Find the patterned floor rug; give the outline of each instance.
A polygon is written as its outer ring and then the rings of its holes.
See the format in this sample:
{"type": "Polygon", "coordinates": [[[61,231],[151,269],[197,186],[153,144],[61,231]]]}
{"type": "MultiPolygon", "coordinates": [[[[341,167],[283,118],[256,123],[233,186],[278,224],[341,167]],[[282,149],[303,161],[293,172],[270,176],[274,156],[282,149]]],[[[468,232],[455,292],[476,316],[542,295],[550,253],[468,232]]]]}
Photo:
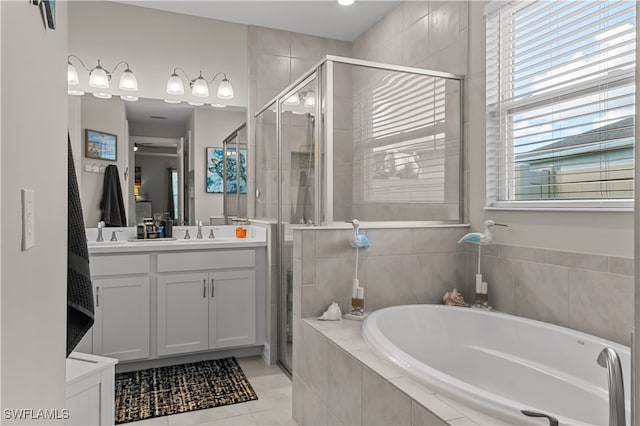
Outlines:
{"type": "Polygon", "coordinates": [[[156,368],[116,374],[115,379],[115,424],[120,424],[157,417],[239,403],[259,399],[234,357],[173,366],[156,368]]]}

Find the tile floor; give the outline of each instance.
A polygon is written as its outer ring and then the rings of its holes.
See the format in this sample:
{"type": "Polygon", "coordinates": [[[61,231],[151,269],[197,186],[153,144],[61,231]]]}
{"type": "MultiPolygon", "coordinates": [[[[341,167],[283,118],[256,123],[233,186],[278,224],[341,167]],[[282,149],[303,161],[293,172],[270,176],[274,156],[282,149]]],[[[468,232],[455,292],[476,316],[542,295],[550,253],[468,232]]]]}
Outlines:
{"type": "Polygon", "coordinates": [[[149,419],[138,422],[126,423],[127,426],[144,426],[152,425],[165,426],[210,425],[277,426],[281,425],[292,426],[297,424],[292,418],[292,382],[277,365],[267,366],[260,357],[251,357],[249,358],[238,358],[239,363],[258,396],[258,400],[248,402],[185,413],[149,419]]]}

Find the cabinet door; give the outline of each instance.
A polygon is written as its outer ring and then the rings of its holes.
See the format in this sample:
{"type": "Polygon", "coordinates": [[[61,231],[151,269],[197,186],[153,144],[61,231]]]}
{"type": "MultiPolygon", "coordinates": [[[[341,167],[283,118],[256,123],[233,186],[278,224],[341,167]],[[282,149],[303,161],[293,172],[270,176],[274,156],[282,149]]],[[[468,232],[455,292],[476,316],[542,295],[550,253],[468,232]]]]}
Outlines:
{"type": "Polygon", "coordinates": [[[255,344],[256,324],[255,325],[256,297],[255,270],[241,270],[226,272],[213,272],[209,274],[210,295],[209,300],[210,307],[209,316],[209,348],[214,349],[255,344]]]}
{"type": "Polygon", "coordinates": [[[208,346],[208,274],[204,273],[189,273],[158,276],[157,313],[157,352],[160,356],[207,350],[208,346]]]}
{"type": "Polygon", "coordinates": [[[93,280],[96,307],[95,312],[95,322],[93,328],[93,354],[116,358],[121,361],[145,358],[149,357],[149,277],[107,278],[93,280]]]}

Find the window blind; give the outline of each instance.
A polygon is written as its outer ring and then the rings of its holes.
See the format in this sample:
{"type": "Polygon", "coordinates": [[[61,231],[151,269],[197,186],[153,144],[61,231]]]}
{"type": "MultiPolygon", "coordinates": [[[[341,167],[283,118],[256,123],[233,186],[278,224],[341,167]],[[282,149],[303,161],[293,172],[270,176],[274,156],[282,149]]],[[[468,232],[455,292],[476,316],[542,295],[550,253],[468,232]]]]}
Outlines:
{"type": "Polygon", "coordinates": [[[514,205],[535,201],[557,201],[596,200],[601,207],[603,201],[633,199],[635,84],[635,1],[519,1],[506,4],[487,13],[486,21],[487,173],[487,206],[514,205]]]}

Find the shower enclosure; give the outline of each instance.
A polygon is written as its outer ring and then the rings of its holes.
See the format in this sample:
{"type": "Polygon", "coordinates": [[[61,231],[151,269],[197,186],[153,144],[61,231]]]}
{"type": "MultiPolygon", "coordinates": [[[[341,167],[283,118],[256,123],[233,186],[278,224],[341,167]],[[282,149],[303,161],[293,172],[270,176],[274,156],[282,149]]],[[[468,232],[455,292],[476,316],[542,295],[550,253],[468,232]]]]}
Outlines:
{"type": "Polygon", "coordinates": [[[256,185],[254,218],[276,222],[277,269],[271,289],[278,299],[278,359],[289,372],[292,365],[292,340],[293,226],[327,225],[356,218],[364,222],[415,221],[460,222],[463,217],[462,192],[462,76],[446,73],[333,56],[327,56],[278,95],[256,114],[255,173],[256,185]]]}

